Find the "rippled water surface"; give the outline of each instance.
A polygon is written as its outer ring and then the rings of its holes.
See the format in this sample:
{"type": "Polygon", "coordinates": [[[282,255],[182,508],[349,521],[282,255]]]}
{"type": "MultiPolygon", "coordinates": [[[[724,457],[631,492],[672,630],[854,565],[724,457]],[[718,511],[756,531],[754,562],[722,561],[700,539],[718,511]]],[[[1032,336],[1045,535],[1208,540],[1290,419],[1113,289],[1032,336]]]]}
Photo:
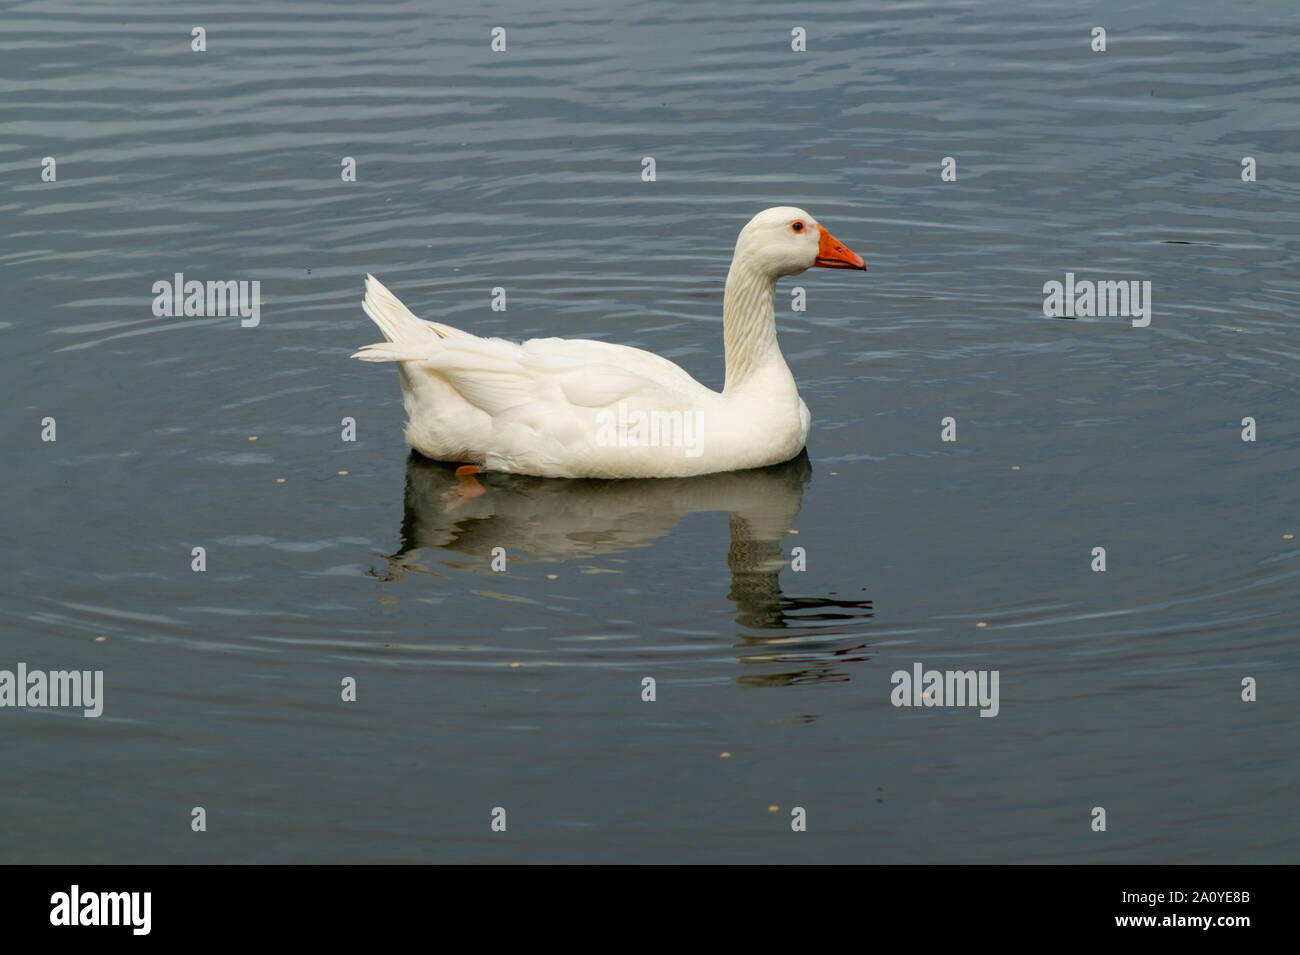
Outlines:
{"type": "Polygon", "coordinates": [[[1300,266],[1300,17],[1293,3],[1136,3],[1062,4],[502,3],[11,3],[0,6],[0,280],[4,453],[0,668],[103,669],[105,712],[0,708],[2,862],[413,861],[1254,862],[1296,859],[1300,516],[1297,511],[1300,266]],[[762,207],[803,205],[868,262],[869,273],[814,270],[778,286],[778,331],[814,420],[806,456],[774,469],[680,481],[564,482],[490,474],[474,497],[450,468],[407,455],[396,373],[347,358],[379,335],[359,309],[364,274],[375,273],[418,314],[495,337],[590,337],[650,348],[721,387],[721,287],[738,228],[762,207]],[[1066,275],[1152,282],[1153,320],[1045,318],[1042,285],[1066,275]],[[891,706],[891,673],[924,667],[999,671],[1000,712],[891,706]],[[153,316],[153,283],[185,278],[261,281],[261,321],[153,316]],[[207,833],[190,832],[192,807],[207,810],[207,833]],[[508,831],[489,831],[492,808],[507,809],[508,831]],[[790,832],[794,806],[807,809],[808,831],[790,832]],[[807,52],[791,51],[792,27],[807,28],[807,52]],[[1096,25],[1109,31],[1105,54],[1089,49],[1096,25]],[[807,289],[807,312],[790,309],[792,286],[807,289]],[[507,29],[507,51],[490,50],[492,26],[507,29]],[[1108,811],[1107,832],[1090,831],[1094,806],[1108,811]],[[343,678],[356,678],[357,702],[339,700],[343,678]],[[206,547],[207,572],[191,571],[193,547],[206,547]],[[207,52],[190,50],[193,27],[206,28],[207,52]]]}

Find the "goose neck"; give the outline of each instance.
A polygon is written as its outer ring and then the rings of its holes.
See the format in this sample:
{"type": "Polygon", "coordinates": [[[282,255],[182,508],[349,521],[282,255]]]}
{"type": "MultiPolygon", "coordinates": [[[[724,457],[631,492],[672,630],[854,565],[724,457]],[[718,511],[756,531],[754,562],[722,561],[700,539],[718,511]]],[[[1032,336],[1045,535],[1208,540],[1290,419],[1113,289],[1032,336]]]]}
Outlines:
{"type": "Polygon", "coordinates": [[[735,389],[775,359],[783,364],[776,338],[774,307],[776,277],[760,272],[738,256],[733,262],[726,282],[724,300],[724,338],[726,369],[724,393],[735,389]]]}

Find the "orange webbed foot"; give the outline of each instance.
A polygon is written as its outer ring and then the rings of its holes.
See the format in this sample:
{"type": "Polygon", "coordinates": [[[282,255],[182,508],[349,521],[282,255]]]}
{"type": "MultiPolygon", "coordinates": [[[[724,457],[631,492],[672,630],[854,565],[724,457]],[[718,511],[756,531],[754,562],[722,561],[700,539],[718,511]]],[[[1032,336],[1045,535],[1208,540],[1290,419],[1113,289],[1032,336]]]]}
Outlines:
{"type": "Polygon", "coordinates": [[[481,470],[475,465],[463,465],[456,469],[455,474],[459,481],[459,485],[445,492],[440,496],[443,501],[447,502],[445,510],[451,512],[463,506],[471,500],[486,493],[486,488],[481,485],[475,477],[481,470]]]}

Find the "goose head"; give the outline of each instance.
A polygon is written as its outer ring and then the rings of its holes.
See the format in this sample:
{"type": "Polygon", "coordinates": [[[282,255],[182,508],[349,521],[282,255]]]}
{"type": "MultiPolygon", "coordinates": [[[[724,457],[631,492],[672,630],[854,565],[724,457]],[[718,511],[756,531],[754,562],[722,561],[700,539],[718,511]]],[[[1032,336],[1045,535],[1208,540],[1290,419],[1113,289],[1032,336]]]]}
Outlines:
{"type": "Polygon", "coordinates": [[[740,232],[735,251],[736,259],[773,278],[799,274],[813,266],[832,268],[865,270],[864,261],[835,238],[804,210],[789,206],[768,208],[753,217],[740,232]]]}

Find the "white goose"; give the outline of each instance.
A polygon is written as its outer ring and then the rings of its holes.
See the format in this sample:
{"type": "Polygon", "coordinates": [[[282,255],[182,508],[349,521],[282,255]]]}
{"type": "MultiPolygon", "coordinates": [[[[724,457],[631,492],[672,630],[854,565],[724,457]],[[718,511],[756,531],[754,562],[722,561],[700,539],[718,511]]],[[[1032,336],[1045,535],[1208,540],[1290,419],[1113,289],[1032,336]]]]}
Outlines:
{"type": "Polygon", "coordinates": [[[862,258],[842,245],[801,208],[776,206],[759,213],[740,231],[725,288],[723,315],[726,376],[721,394],[699,383],[675,363],[646,350],[591,340],[548,338],[516,343],[478,337],[443,324],[420,320],[374,277],[368,274],[363,308],[388,341],[364,347],[352,357],[398,363],[407,416],[406,441],[413,449],[432,460],[469,463],[490,470],[550,477],[591,478],[679,477],[768,466],[792,459],[804,448],[811,417],[777,344],[774,305],[776,280],[813,267],[865,269],[862,258]]]}

